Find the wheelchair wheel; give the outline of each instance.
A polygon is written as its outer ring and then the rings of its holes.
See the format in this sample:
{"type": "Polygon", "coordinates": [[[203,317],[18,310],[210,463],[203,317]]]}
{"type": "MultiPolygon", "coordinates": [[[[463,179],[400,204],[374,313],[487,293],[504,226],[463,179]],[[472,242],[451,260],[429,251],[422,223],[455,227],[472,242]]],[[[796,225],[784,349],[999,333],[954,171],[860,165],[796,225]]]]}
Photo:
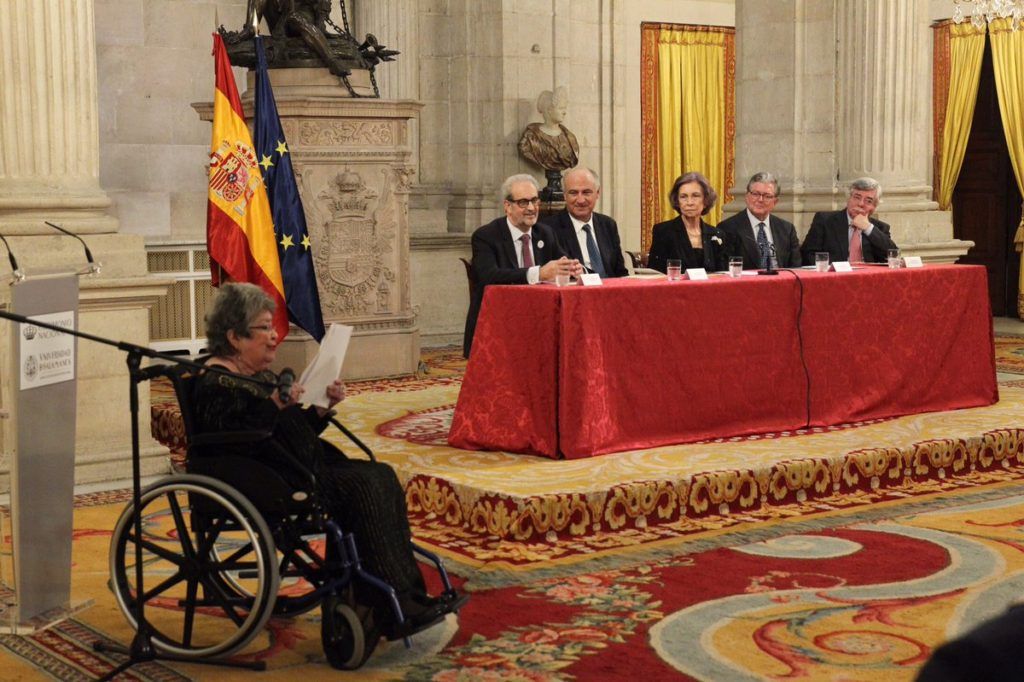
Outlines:
{"type": "Polygon", "coordinates": [[[329,663],[333,668],[341,670],[356,670],[366,662],[375,649],[381,637],[379,629],[374,627],[372,609],[355,605],[350,596],[352,591],[346,590],[341,596],[329,595],[323,600],[322,607],[321,636],[323,649],[329,663]],[[361,618],[359,612],[364,614],[361,618]]]}
{"type": "Polygon", "coordinates": [[[142,539],[135,537],[135,508],[130,502],[120,516],[114,530],[110,551],[111,585],[119,607],[132,627],[136,628],[136,546],[141,544],[144,613],[156,650],[190,659],[230,656],[248,644],[263,628],[272,613],[279,585],[274,544],[269,529],[255,508],[233,488],[215,479],[189,474],[164,478],[141,492],[142,539]],[[225,585],[240,584],[245,590],[244,597],[225,585]]]}
{"type": "MultiPolygon", "coordinates": [[[[323,585],[323,560],[322,551],[317,551],[316,546],[325,543],[323,534],[311,536],[299,536],[303,546],[293,547],[286,553],[278,546],[276,561],[280,584],[277,598],[274,604],[273,616],[294,617],[306,613],[319,605],[320,601],[311,594],[323,585]]],[[[250,585],[244,578],[240,578],[237,571],[227,571],[218,575],[218,579],[222,580],[224,588],[240,598],[253,598],[254,596],[249,590],[250,585]]],[[[217,558],[226,553],[229,549],[216,546],[212,550],[217,558]]]]}

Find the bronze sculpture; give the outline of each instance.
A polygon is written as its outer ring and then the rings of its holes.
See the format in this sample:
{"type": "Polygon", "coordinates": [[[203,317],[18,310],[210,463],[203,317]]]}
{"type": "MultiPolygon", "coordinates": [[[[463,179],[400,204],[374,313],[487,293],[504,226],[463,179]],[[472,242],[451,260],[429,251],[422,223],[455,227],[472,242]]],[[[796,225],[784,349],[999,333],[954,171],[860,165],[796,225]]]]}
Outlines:
{"type": "Polygon", "coordinates": [[[352,69],[368,69],[372,73],[377,63],[392,60],[399,52],[382,47],[371,33],[362,44],[357,43],[350,33],[344,0],[339,0],[345,27],[340,27],[331,20],[331,0],[248,0],[244,27],[238,31],[227,31],[221,26],[219,31],[224,39],[231,63],[236,66],[255,67],[255,49],[251,39],[255,36],[260,21],[265,19],[271,35],[264,39],[269,68],[297,68],[326,66],[332,73],[346,80],[352,69]],[[328,31],[329,26],[337,32],[328,31]]]}
{"type": "Polygon", "coordinates": [[[543,123],[532,123],[527,126],[518,142],[518,149],[525,158],[544,168],[548,185],[541,191],[541,198],[546,202],[562,200],[561,171],[574,167],[578,164],[579,146],[576,136],[562,123],[565,117],[568,103],[568,95],[565,87],[558,87],[551,91],[543,91],[537,100],[537,109],[542,115],[544,119],[543,123]]]}

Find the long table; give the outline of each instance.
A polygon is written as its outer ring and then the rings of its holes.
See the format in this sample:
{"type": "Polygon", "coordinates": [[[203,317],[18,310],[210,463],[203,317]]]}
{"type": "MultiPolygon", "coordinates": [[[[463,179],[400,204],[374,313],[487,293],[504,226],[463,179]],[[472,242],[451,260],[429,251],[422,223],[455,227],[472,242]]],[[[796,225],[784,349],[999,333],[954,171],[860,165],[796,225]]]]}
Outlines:
{"type": "Polygon", "coordinates": [[[776,277],[715,277],[706,281],[606,280],[601,287],[491,286],[486,290],[473,347],[448,436],[451,446],[571,458],[713,438],[782,431],[918,413],[988,405],[998,401],[991,318],[985,269],[981,266],[931,265],[918,269],[862,268],[846,274],[788,270],[776,277]]]}

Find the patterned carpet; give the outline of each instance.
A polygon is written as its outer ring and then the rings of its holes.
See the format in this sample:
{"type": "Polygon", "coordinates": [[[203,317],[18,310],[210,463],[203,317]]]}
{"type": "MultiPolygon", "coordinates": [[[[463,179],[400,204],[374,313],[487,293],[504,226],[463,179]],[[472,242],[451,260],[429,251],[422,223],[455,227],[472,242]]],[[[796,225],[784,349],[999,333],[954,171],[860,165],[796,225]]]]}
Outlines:
{"type": "MultiPolygon", "coordinates": [[[[490,453],[466,453],[439,444],[457,394],[461,363],[456,349],[427,355],[424,374],[399,381],[351,384],[344,414],[346,423],[397,469],[407,488],[417,539],[441,551],[473,597],[461,614],[417,637],[410,652],[397,645],[384,646],[359,673],[346,676],[327,667],[320,649],[318,611],[294,619],[275,619],[244,655],[268,660],[267,680],[336,677],[365,680],[539,680],[692,679],[909,680],[936,644],[1000,610],[1019,595],[1024,568],[1024,451],[1024,377],[1000,383],[1001,402],[993,407],[847,426],[805,434],[780,434],[605,456],[579,464],[490,453]]],[[[73,597],[96,603],[73,619],[32,637],[1,636],[0,679],[91,679],[117,659],[92,653],[90,643],[99,637],[127,643],[132,635],[106,587],[109,530],[124,503],[114,493],[79,499],[75,520],[73,597]]],[[[149,663],[124,680],[249,679],[252,674],[190,665],[149,663]]],[[[1000,371],[1024,371],[1024,338],[999,336],[996,349],[1000,371]]]]}

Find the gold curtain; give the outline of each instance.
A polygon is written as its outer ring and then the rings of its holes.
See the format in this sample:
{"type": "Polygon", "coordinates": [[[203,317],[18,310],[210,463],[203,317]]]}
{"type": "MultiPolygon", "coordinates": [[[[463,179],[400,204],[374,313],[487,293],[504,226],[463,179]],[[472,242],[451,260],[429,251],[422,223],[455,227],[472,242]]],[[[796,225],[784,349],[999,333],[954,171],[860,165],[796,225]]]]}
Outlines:
{"type": "Polygon", "coordinates": [[[719,202],[705,218],[712,225],[720,221],[722,204],[729,200],[727,192],[733,181],[734,105],[735,58],[734,49],[735,30],[731,28],[658,24],[645,24],[643,28],[641,64],[643,78],[641,91],[643,168],[642,227],[642,249],[649,248],[651,225],[676,216],[666,197],[676,177],[685,172],[699,170],[719,193],[719,202]]]}
{"type": "Polygon", "coordinates": [[[950,63],[949,86],[943,131],[939,173],[937,177],[939,206],[942,211],[950,208],[954,188],[961,169],[975,109],[985,42],[985,30],[977,28],[969,23],[949,26],[949,51],[950,63]]]}
{"type": "MultiPolygon", "coordinates": [[[[1010,158],[1019,190],[1024,194],[1024,31],[1011,31],[1006,20],[999,20],[990,24],[989,31],[992,49],[993,66],[1000,111],[1010,158]]],[[[1018,314],[1024,316],[1024,267],[1022,267],[1018,295],[1018,314]]],[[[1021,221],[1014,239],[1018,252],[1024,243],[1024,220],[1021,221]]],[[[1022,253],[1022,266],[1024,266],[1024,253],[1022,253]]]]}

